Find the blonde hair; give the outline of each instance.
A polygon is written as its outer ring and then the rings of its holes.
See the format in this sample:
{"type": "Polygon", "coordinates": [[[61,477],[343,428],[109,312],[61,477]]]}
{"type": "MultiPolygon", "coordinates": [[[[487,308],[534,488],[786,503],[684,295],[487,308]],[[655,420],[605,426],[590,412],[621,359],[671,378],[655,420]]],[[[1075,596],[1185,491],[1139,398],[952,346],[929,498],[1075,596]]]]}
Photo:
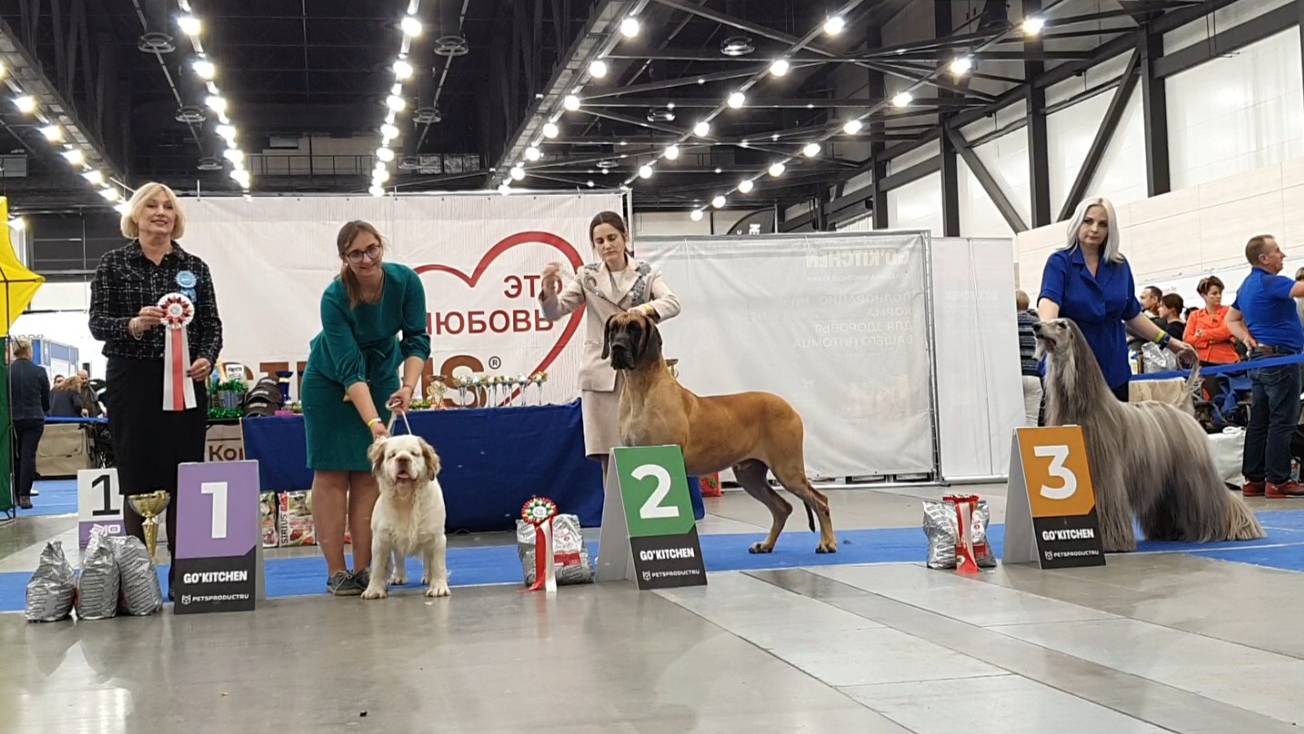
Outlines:
{"type": "Polygon", "coordinates": [[[80,392],[84,383],[78,375],[75,374],[68,377],[55,389],[60,391],[73,392],[80,392]]]}
{"type": "Polygon", "coordinates": [[[1074,214],[1068,221],[1065,246],[1060,249],[1064,251],[1072,250],[1080,245],[1078,238],[1078,232],[1089,208],[1093,206],[1100,206],[1106,211],[1108,218],[1108,231],[1106,240],[1103,246],[1101,255],[1102,259],[1118,263],[1122,263],[1125,259],[1120,250],[1121,232],[1113,205],[1109,200],[1103,197],[1094,197],[1086,199],[1079,203],[1074,214]]]}
{"type": "Polygon", "coordinates": [[[129,201],[127,211],[121,215],[120,229],[123,236],[133,240],[139,238],[140,231],[137,220],[142,214],[148,201],[153,198],[155,194],[162,192],[171,204],[174,212],[174,223],[171,236],[174,241],[183,237],[185,229],[185,217],[178,198],[171,188],[161,182],[148,182],[138,188],[129,201]]]}
{"type": "Polygon", "coordinates": [[[31,341],[25,338],[18,338],[13,340],[13,353],[16,358],[29,358],[32,354],[32,345],[31,341]]]}

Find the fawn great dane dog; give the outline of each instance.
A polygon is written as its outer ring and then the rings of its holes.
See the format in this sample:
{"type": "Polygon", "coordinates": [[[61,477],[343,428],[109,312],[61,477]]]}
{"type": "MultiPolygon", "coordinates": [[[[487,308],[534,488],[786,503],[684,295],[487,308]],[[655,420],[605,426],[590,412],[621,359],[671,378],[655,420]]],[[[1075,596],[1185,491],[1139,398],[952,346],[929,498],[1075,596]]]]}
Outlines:
{"type": "Polygon", "coordinates": [[[812,486],[805,474],[803,447],[804,433],[802,419],[787,401],[776,395],[759,392],[700,397],[685,388],[672,376],[662,355],[662,340],[654,320],[645,314],[631,311],[611,316],[606,323],[602,357],[610,358],[613,368],[624,371],[626,379],[619,403],[619,428],[622,445],[681,445],[688,475],[706,474],[732,467],[736,478],[746,491],[770,510],[773,522],[768,537],[750,548],[751,553],[771,553],[792,509],[790,504],[768,485],[767,470],[772,471],[779,483],[805,504],[811,531],[815,530],[814,515],[819,516],[820,538],[816,553],[834,553],[837,548],[827,497],[812,486]]]}

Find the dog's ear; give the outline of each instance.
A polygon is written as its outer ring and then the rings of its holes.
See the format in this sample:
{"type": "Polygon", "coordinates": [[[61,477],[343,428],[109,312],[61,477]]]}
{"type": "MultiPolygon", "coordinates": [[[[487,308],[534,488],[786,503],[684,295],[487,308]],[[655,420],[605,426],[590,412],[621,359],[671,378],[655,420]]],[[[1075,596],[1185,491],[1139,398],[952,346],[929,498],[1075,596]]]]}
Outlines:
{"type": "Polygon", "coordinates": [[[368,458],[372,464],[372,469],[373,473],[378,473],[383,462],[385,451],[385,439],[378,439],[368,448],[368,458]]]}
{"type": "Polygon", "coordinates": [[[662,340],[654,319],[648,318],[645,325],[644,344],[643,355],[644,359],[655,359],[660,358],[662,351],[662,340]]]}
{"type": "Polygon", "coordinates": [[[601,355],[602,360],[608,359],[610,354],[610,346],[613,328],[613,320],[620,314],[611,314],[605,323],[604,330],[604,336],[603,347],[601,355]]]}
{"type": "Polygon", "coordinates": [[[423,460],[427,482],[433,481],[441,469],[441,463],[439,458],[433,448],[423,439],[419,439],[423,460]]]}

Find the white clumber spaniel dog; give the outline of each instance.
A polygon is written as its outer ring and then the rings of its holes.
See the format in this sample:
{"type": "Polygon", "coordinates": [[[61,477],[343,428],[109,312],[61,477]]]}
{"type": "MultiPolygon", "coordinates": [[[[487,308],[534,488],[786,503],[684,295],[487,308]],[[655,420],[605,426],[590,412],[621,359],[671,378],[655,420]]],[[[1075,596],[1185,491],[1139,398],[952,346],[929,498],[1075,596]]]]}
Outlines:
{"type": "Polygon", "coordinates": [[[386,598],[388,583],[405,584],[405,558],[420,554],[424,561],[426,597],[445,597],[450,595],[446,565],[445,508],[441,488],[436,478],[440,468],[439,458],[429,444],[416,435],[390,436],[374,443],[368,452],[381,493],[372,514],[372,556],[369,585],[362,595],[363,599],[386,598]]]}

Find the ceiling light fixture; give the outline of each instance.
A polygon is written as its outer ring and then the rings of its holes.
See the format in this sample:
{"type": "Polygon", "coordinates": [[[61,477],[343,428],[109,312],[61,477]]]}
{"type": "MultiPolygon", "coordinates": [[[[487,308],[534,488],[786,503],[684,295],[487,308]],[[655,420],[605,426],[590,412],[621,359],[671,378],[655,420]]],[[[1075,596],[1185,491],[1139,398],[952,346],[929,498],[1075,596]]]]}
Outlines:
{"type": "Polygon", "coordinates": [[[823,25],[823,30],[827,35],[834,36],[838,35],[844,30],[846,23],[844,18],[840,15],[833,15],[826,19],[823,25]]]}
{"type": "Polygon", "coordinates": [[[600,59],[592,62],[589,67],[589,73],[592,77],[600,79],[605,77],[608,72],[608,67],[605,61],[600,59]]]}
{"type": "Polygon", "coordinates": [[[804,146],[802,150],[803,154],[807,157],[811,157],[812,158],[820,154],[821,148],[820,143],[812,142],[804,146]]]}
{"type": "Polygon", "coordinates": [[[771,65],[769,71],[772,76],[778,77],[782,77],[786,75],[790,69],[790,65],[789,61],[783,58],[781,58],[774,61],[771,65]]]}

